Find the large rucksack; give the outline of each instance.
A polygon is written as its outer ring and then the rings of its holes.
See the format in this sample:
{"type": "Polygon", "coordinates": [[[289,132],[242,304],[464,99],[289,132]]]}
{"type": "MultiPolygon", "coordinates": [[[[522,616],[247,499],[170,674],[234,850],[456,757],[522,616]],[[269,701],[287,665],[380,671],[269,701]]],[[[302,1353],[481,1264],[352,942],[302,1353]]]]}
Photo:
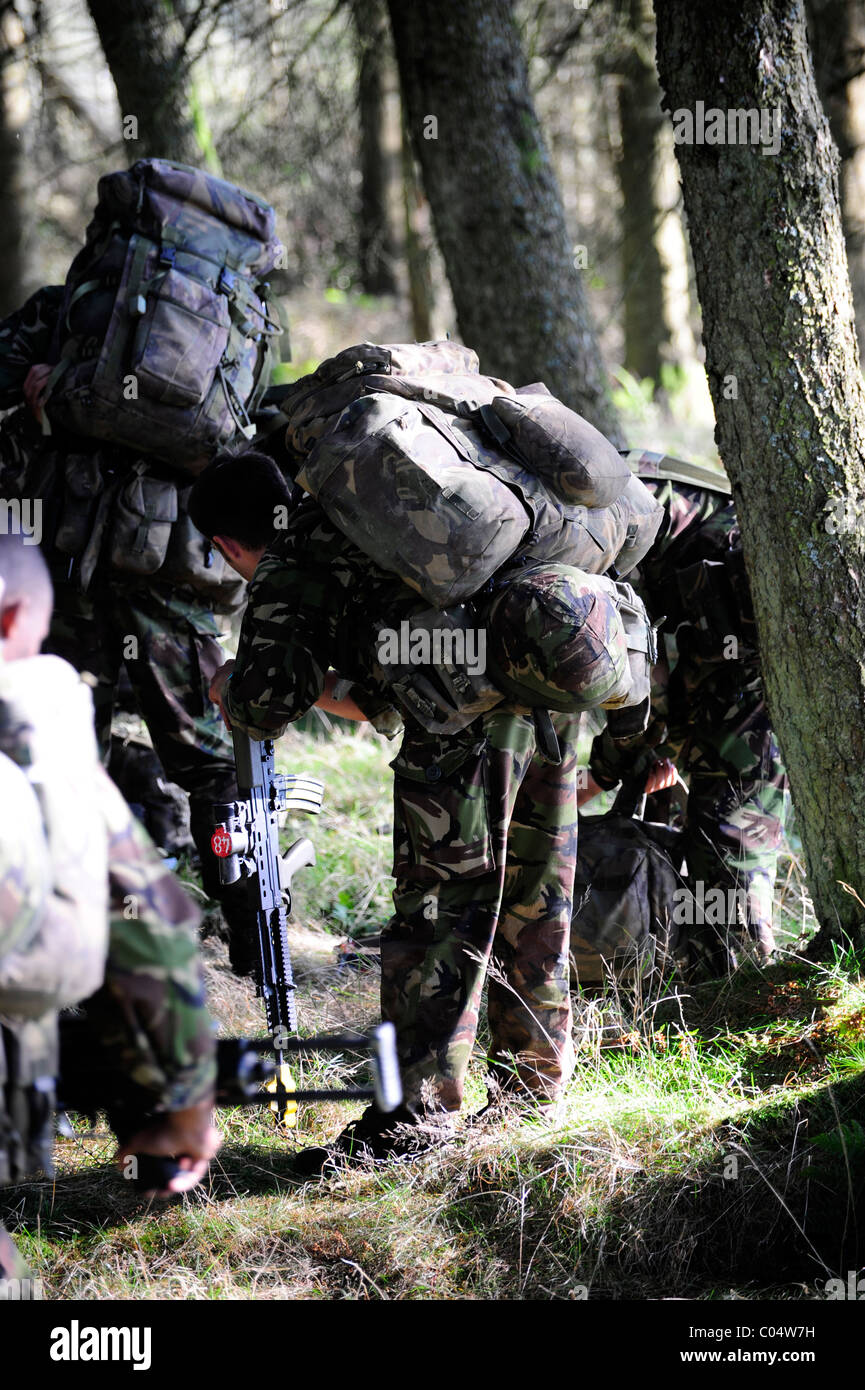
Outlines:
{"type": "Polygon", "coordinates": [[[446,608],[476,594],[508,562],[550,561],[600,575],[614,564],[621,575],[637,563],[653,541],[664,512],[607,439],[538,384],[518,389],[479,373],[476,353],[446,341],[421,344],[384,346],[365,343],[343,351],[291,386],[282,399],[289,448],[301,458],[296,480],[319,501],[333,522],[383,569],[396,574],[435,608],[446,608]]]}
{"type": "Polygon", "coordinates": [[[83,247],[69,269],[54,341],[55,368],[46,409],[50,421],[82,436],[112,442],[192,472],[200,471],[213,451],[240,433],[251,435],[250,416],[269,381],[275,338],[282,331],[268,304],[265,276],[275,266],[281,247],[275,236],[273,209],[259,198],[203,171],[153,158],[99,179],[97,207],[83,247]]]}

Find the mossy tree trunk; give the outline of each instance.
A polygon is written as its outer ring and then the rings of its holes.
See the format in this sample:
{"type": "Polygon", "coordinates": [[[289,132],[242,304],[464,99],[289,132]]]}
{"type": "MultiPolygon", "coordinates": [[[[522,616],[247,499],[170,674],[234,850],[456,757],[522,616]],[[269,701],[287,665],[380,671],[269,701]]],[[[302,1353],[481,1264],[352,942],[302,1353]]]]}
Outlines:
{"type": "Polygon", "coordinates": [[[732,109],[780,112],[780,148],[764,154],[760,144],[678,144],[677,149],[703,315],[706,365],[717,417],[716,440],[734,487],[758,624],[769,707],[789,772],[822,945],[844,933],[865,944],[865,911],[841,886],[844,881],[865,898],[865,611],[862,588],[865,553],[865,392],[861,378],[838,195],[836,154],[816,90],[801,0],[657,0],[658,65],[669,111],[732,109]]]}
{"type": "Polygon", "coordinates": [[[569,243],[560,196],[529,89],[527,70],[509,0],[388,0],[408,126],[421,170],[464,341],[479,352],[482,370],[519,384],[538,379],[607,433],[618,437],[617,419],[607,396],[603,367],[573,250],[569,243]]]}
{"type": "Polygon", "coordinates": [[[197,136],[193,94],[187,70],[184,33],[170,0],[137,0],[133,3],[122,3],[118,0],[86,0],[118,95],[130,163],[140,158],[159,157],[194,165],[203,163],[202,143],[197,136]]]}

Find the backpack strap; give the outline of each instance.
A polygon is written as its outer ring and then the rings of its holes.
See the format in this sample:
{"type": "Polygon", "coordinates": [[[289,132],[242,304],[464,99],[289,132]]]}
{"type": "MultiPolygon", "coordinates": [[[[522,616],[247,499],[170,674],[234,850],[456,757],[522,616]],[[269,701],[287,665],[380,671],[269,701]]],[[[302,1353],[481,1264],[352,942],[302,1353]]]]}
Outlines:
{"type": "Polygon", "coordinates": [[[557,766],[562,764],[562,752],[549,709],[534,708],[532,712],[539,752],[544,762],[557,766]]]}

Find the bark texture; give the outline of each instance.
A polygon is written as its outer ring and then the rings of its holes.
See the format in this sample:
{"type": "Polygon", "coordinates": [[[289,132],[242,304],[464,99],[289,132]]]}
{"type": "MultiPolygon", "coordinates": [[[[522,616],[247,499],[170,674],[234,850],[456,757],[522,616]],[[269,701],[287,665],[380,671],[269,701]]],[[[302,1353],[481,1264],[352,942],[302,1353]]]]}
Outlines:
{"type": "Polygon", "coordinates": [[[779,111],[781,132],[779,153],[763,153],[759,143],[677,145],[703,317],[707,372],[716,412],[718,448],[734,487],[758,624],[770,711],[787,765],[822,942],[845,934],[865,943],[864,909],[840,885],[845,881],[865,900],[865,616],[862,591],[865,526],[865,408],[838,196],[837,157],[814,82],[802,0],[656,0],[659,72],[670,112],[713,108],[779,111]]]}
{"type": "Polygon", "coordinates": [[[86,0],[116,88],[122,117],[136,117],[137,139],[129,139],[130,163],[139,158],[158,157],[194,165],[202,163],[202,150],[196,134],[184,48],[184,33],[169,0],[135,0],[134,4],[108,0],[86,0]]]}
{"type": "Polygon", "coordinates": [[[840,173],[841,206],[861,359],[865,348],[865,3],[861,0],[808,0],[812,49],[817,86],[841,160],[840,173]]]}
{"type": "Polygon", "coordinates": [[[417,341],[430,341],[433,337],[433,317],[435,297],[432,269],[432,242],[429,205],[421,188],[410,138],[404,122],[402,128],[401,162],[404,218],[404,256],[408,280],[408,294],[411,313],[412,331],[417,341]]]}
{"type": "Polygon", "coordinates": [[[480,354],[482,370],[520,384],[538,379],[607,434],[619,438],[616,418],[608,397],[599,347],[591,325],[583,288],[568,240],[561,199],[530,94],[526,65],[508,0],[388,0],[407,119],[451,287],[461,335],[480,354]]]}

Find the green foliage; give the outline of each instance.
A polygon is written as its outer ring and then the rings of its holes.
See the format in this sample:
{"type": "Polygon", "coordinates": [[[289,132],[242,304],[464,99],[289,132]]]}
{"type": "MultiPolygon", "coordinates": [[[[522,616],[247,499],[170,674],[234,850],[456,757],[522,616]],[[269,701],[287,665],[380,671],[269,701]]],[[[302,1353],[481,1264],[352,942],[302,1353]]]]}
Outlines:
{"type": "MultiPolygon", "coordinates": [[[[858,1120],[854,1119],[846,1123],[839,1124],[836,1129],[813,1136],[811,1144],[838,1158],[865,1157],[865,1129],[858,1120]]],[[[865,1067],[865,1058],[859,1065],[865,1067]]]]}
{"type": "Polygon", "coordinates": [[[391,879],[390,874],[392,814],[391,803],[392,774],[387,764],[394,752],[381,736],[358,737],[355,732],[338,732],[325,739],[314,740],[292,729],[278,744],[278,760],[281,770],[305,772],[325,782],[324,809],[312,824],[308,818],[294,817],[284,833],[286,843],[301,835],[310,835],[316,846],[317,864],[297,878],[294,918],[353,936],[375,933],[390,914],[391,879]]]}
{"type": "Polygon", "coordinates": [[[290,384],[307,374],[315,370],[319,363],[315,358],[307,358],[301,361],[285,362],[278,363],[272,368],[271,383],[275,385],[290,384]]]}

